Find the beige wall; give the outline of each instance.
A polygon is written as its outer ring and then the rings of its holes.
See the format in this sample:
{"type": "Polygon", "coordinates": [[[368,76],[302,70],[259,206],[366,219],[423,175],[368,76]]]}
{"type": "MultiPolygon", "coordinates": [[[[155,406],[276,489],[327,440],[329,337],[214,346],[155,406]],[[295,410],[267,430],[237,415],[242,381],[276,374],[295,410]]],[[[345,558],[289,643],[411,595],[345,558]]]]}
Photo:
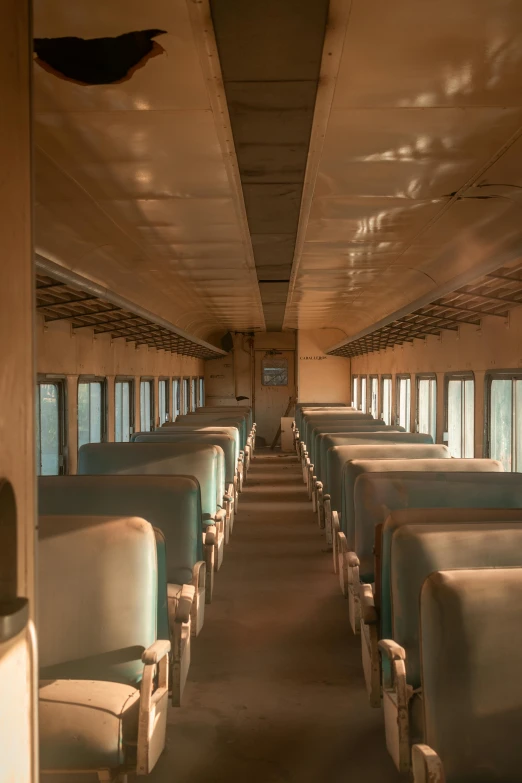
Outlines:
{"type": "MultiPolygon", "coordinates": [[[[65,321],[47,324],[39,317],[37,325],[37,373],[44,375],[58,375],[66,379],[67,389],[67,414],[68,472],[75,473],[77,465],[77,384],[79,375],[94,375],[107,379],[108,425],[108,440],[114,440],[114,381],[117,376],[133,377],[135,381],[135,428],[139,429],[140,417],[140,405],[139,394],[141,378],[154,378],[155,418],[157,424],[159,415],[158,394],[158,379],[163,378],[205,376],[205,362],[199,359],[179,355],[145,346],[136,347],[135,343],[127,342],[123,339],[112,340],[110,335],[95,336],[91,329],[81,329],[74,334],[69,323],[65,321]]],[[[172,417],[172,388],[170,384],[169,389],[169,408],[172,417]]]]}
{"type": "Polygon", "coordinates": [[[440,443],[445,425],[444,416],[445,373],[472,371],[475,377],[475,457],[484,455],[485,376],[488,370],[493,372],[506,369],[522,369],[522,307],[511,311],[508,323],[502,318],[484,317],[480,331],[476,326],[463,325],[458,332],[443,331],[440,337],[432,336],[396,347],[352,359],[352,373],[358,375],[393,374],[393,408],[395,412],[396,374],[411,373],[412,379],[411,421],[415,422],[416,400],[415,375],[421,373],[435,373],[437,378],[437,439],[440,443]]]}
{"type": "Polygon", "coordinates": [[[312,331],[302,330],[298,331],[298,397],[299,401],[316,402],[349,402],[351,398],[350,389],[350,360],[342,357],[327,356],[325,351],[344,338],[344,333],[335,329],[322,329],[312,331]]]}

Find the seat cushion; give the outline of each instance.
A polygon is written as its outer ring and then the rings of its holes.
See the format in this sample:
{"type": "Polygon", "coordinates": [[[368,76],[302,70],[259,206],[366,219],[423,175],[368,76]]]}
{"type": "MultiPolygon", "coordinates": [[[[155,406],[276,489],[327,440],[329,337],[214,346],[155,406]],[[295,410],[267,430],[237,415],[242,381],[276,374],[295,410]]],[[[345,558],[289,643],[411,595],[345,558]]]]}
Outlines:
{"type": "Polygon", "coordinates": [[[128,685],[103,681],[79,680],[44,680],[39,684],[40,763],[42,770],[85,770],[118,767],[126,762],[126,745],[137,741],[139,709],[139,690],[128,685]]]}

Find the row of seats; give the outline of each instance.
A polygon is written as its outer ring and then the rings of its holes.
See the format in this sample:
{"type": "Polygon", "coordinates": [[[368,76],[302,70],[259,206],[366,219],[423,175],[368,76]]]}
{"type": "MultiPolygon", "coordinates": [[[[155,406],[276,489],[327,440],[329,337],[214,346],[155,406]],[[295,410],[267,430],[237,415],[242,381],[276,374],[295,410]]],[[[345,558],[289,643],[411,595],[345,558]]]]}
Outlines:
{"type": "Polygon", "coordinates": [[[99,780],[124,781],[129,770],[148,775],[164,748],[168,702],[180,707],[189,670],[192,639],[200,633],[205,620],[205,606],[211,603],[215,578],[224,560],[226,547],[233,530],[241,493],[255,445],[255,429],[250,408],[206,406],[150,433],[136,433],[130,443],[85,444],[79,451],[78,475],[41,477],[38,486],[39,528],[40,759],[42,772],[96,772],[99,780]]]}
{"type": "Polygon", "coordinates": [[[304,482],[333,557],[333,571],[338,574],[342,593],[348,600],[347,620],[360,639],[363,669],[370,705],[383,708],[387,747],[399,772],[413,771],[415,782],[519,781],[521,764],[518,737],[522,724],[522,678],[520,674],[518,642],[522,639],[522,475],[504,472],[500,462],[488,459],[453,459],[444,445],[433,444],[430,435],[405,433],[400,427],[384,427],[382,422],[343,405],[297,405],[294,432],[296,450],[302,462],[304,482]]]}

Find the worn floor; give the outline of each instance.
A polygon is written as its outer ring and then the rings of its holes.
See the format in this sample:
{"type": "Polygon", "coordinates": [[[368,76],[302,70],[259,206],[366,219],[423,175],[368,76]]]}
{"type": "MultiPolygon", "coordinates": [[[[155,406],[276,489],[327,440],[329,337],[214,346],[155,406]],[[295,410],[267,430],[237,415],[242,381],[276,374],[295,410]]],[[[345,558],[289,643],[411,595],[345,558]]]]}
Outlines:
{"type": "Polygon", "coordinates": [[[216,583],[214,600],[208,611],[203,631],[194,643],[191,669],[182,708],[170,711],[166,750],[149,779],[151,783],[376,783],[393,783],[404,780],[395,770],[385,748],[382,712],[369,708],[362,675],[359,639],[351,636],[346,607],[331,569],[331,556],[324,551],[324,542],[306,495],[297,458],[262,449],[254,459],[241,500],[235,529],[216,583]]]}

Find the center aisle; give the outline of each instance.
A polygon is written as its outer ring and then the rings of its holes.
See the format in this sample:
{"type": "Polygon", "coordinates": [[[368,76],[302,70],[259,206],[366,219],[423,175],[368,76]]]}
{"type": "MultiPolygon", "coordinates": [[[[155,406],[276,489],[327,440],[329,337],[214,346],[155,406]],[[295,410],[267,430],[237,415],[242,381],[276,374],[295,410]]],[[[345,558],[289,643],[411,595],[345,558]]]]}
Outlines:
{"type": "Polygon", "coordinates": [[[182,709],[170,709],[166,750],[149,779],[153,783],[337,783],[392,783],[406,779],[396,772],[386,751],[381,711],[369,708],[363,680],[359,638],[354,638],[349,630],[347,602],[342,598],[331,568],[331,556],[324,552],[324,542],[307,499],[297,457],[258,449],[240,500],[239,512],[203,629],[192,648],[192,663],[182,709]]]}

